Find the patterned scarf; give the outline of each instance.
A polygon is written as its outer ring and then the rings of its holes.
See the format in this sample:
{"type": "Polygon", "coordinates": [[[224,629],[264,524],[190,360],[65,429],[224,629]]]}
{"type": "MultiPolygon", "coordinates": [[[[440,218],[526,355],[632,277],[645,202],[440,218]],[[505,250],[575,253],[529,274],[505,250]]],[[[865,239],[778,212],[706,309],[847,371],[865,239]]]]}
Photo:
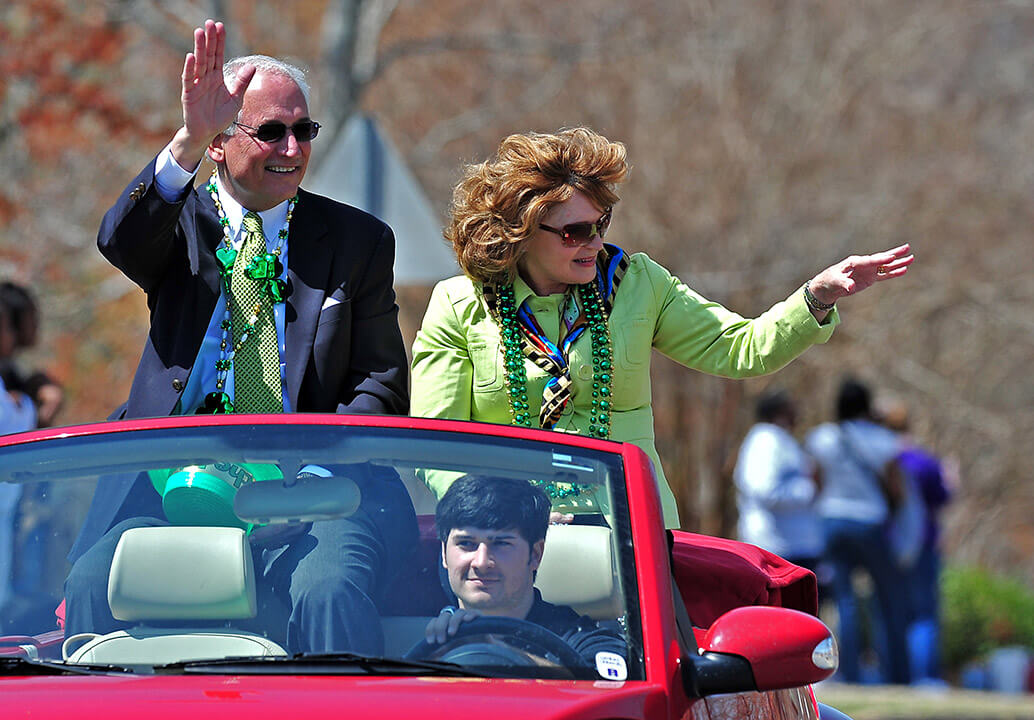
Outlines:
{"type": "MultiPolygon", "coordinates": [[[[552,429],[562,414],[569,400],[572,381],[568,360],[570,348],[588,327],[589,323],[583,308],[578,305],[573,294],[568,296],[561,311],[567,328],[567,333],[557,346],[548,339],[528,306],[526,298],[516,313],[523,341],[522,349],[525,356],[550,375],[543,392],[542,406],[539,414],[540,426],[545,429],[552,429]]],[[[628,266],[628,256],[619,246],[604,244],[603,251],[598,255],[595,281],[608,318],[619,285],[628,266]]],[[[495,312],[497,291],[495,284],[485,283],[483,287],[483,296],[490,313],[499,322],[495,312]]]]}

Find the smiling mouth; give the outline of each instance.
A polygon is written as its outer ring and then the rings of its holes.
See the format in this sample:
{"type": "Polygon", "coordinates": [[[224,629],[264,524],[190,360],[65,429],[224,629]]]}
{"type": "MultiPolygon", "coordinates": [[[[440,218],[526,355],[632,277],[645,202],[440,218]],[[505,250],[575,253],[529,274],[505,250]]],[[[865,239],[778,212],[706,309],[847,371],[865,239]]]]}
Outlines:
{"type": "Polygon", "coordinates": [[[499,582],[499,578],[468,578],[467,582],[476,584],[481,585],[485,585],[499,582]]]}
{"type": "Polygon", "coordinates": [[[300,168],[291,166],[270,166],[265,169],[276,174],[290,174],[295,172],[300,168]]]}

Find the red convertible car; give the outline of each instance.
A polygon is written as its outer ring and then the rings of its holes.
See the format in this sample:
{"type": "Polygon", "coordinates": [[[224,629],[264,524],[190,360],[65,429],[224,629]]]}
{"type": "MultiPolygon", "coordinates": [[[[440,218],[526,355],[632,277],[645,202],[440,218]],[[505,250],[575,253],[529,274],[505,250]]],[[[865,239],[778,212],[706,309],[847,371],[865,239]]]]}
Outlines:
{"type": "MultiPolygon", "coordinates": [[[[580,720],[844,717],[816,701],[812,685],[836,672],[836,641],[815,614],[815,579],[810,573],[751,545],[663,529],[655,477],[647,457],[633,445],[496,425],[403,418],[295,414],[268,416],[201,416],[101,423],[0,437],[0,703],[3,718],[282,718],[575,718],[580,720]],[[406,489],[404,523],[408,550],[395,567],[372,569],[391,582],[376,596],[372,619],[384,648],[374,655],[347,646],[298,650],[282,613],[268,611],[257,547],[292,543],[364,508],[378,512],[379,482],[406,489]],[[500,478],[525,482],[550,497],[554,514],[530,575],[536,600],[604,644],[583,643],[530,613],[521,618],[468,611],[435,523],[441,494],[459,478],[500,478]],[[87,609],[63,586],[72,566],[66,561],[97,485],[124,476],[146,489],[165,514],[122,533],[110,565],[105,608],[115,627],[82,628],[87,609]],[[428,623],[468,612],[457,632],[440,642],[428,638],[428,623]]],[[[479,554],[487,540],[458,536],[458,548],[479,554]]],[[[516,541],[497,532],[491,539],[501,556],[516,541]]]]}

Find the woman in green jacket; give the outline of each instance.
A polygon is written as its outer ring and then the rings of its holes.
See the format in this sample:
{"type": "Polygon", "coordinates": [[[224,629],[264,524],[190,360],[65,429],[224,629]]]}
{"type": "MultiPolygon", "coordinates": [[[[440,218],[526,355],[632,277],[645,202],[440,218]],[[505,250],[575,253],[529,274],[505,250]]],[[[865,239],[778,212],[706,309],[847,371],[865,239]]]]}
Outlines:
{"type": "MultiPolygon", "coordinates": [[[[813,344],[827,341],[839,319],[834,302],[883,280],[904,275],[913,258],[907,245],[874,255],[854,256],[824,270],[756,319],[747,319],[703,298],[643,253],[630,254],[602,241],[618,198],[615,189],[628,172],[625,147],[583,127],[550,134],[518,134],[505,138],[493,160],[469,166],[455,190],[445,235],[452,243],[464,275],[442,281],[435,288],[413,347],[412,415],[539,427],[635,443],[652,458],[659,480],[664,476],[654,443],[650,377],[651,348],[693,369],[730,378],[754,377],[778,370],[813,344]]],[[[679,527],[677,505],[667,482],[658,483],[667,527],[679,527]]],[[[439,498],[448,486],[448,477],[428,477],[428,483],[439,498]]]]}

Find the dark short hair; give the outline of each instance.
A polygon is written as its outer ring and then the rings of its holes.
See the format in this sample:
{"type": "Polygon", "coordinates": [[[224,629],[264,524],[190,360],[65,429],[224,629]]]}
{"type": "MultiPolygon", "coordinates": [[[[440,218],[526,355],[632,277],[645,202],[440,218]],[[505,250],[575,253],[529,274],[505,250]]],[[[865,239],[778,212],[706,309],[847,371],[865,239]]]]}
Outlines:
{"type": "Polygon", "coordinates": [[[0,303],[6,307],[9,317],[12,330],[20,336],[28,323],[30,316],[37,314],[38,310],[35,300],[27,288],[11,281],[2,281],[0,285],[0,303]]]}
{"type": "Polygon", "coordinates": [[[545,538],[548,526],[551,503],[545,491],[527,481],[499,476],[479,475],[467,475],[454,481],[436,506],[436,524],[439,537],[442,543],[446,542],[451,531],[456,528],[470,527],[493,530],[516,528],[522,537],[531,545],[545,538]]]}
{"type": "Polygon", "coordinates": [[[851,377],[847,377],[841,383],[837,397],[837,419],[841,421],[859,418],[871,418],[872,395],[868,387],[860,381],[851,377]]]}
{"type": "Polygon", "coordinates": [[[789,394],[784,390],[777,390],[763,393],[757,401],[756,410],[756,417],[759,422],[772,422],[781,416],[788,413],[793,414],[793,402],[789,394]]]}

